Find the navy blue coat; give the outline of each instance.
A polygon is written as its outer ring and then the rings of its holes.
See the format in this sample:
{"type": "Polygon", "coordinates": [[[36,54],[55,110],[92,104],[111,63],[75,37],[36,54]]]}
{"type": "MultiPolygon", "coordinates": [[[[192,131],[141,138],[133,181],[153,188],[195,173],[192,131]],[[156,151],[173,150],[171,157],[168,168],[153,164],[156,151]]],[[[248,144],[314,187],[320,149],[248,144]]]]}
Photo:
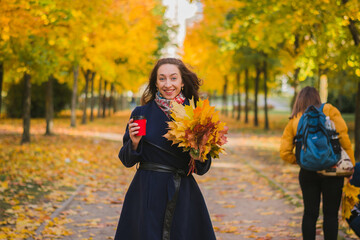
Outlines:
{"type": "MultiPolygon", "coordinates": [[[[175,189],[172,173],[150,171],[148,170],[137,170],[135,175],[126,194],[115,237],[116,240],[161,240],[164,218],[167,201],[174,195],[175,189]]],[[[183,152],[183,150],[175,145],[171,145],[172,142],[163,137],[167,130],[167,122],[169,119],[153,100],[146,105],[135,108],[130,116],[141,115],[145,115],[147,120],[146,136],[143,136],[136,151],[131,149],[131,141],[127,127],[123,140],[123,146],[119,153],[119,158],[126,167],[131,167],[140,162],[154,162],[182,169],[187,173],[190,159],[188,152],[183,152]],[[179,156],[181,160],[162,150],[150,145],[147,141],[153,143],[179,156]]],[[[182,178],[170,234],[170,240],[211,240],[216,239],[208,211],[202,194],[193,176],[189,175],[182,178]]],[[[211,164],[211,158],[203,163],[196,161],[197,174],[202,175],[206,173],[209,169],[211,164]]]]}

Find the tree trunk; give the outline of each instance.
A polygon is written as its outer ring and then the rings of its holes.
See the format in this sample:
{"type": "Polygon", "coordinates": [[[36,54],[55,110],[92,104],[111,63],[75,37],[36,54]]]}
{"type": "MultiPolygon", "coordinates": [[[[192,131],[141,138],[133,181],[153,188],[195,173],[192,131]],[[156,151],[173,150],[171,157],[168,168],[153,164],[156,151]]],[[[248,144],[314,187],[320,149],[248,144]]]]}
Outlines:
{"type": "Polygon", "coordinates": [[[236,118],[239,122],[241,115],[241,101],[240,84],[240,72],[237,72],[236,77],[236,83],[237,91],[236,89],[237,97],[237,118],[236,118]]]}
{"type": "Polygon", "coordinates": [[[106,110],[107,101],[106,100],[106,93],[107,83],[106,79],[104,83],[104,87],[103,102],[103,110],[102,117],[105,118],[106,110]]]}
{"type": "Polygon", "coordinates": [[[30,142],[30,130],[31,110],[31,75],[24,73],[24,82],[25,86],[24,91],[23,113],[23,133],[22,137],[21,144],[28,143],[30,142]]]}
{"type": "Polygon", "coordinates": [[[235,99],[236,95],[236,86],[233,87],[232,102],[232,118],[235,118],[235,113],[237,108],[235,107],[236,101],[235,99]]]}
{"type": "Polygon", "coordinates": [[[90,121],[92,122],[94,120],[94,116],[93,114],[95,102],[94,95],[94,82],[95,74],[97,73],[93,72],[92,71],[92,75],[90,80],[91,82],[91,100],[90,104],[91,106],[90,121]]]}
{"type": "MultiPolygon", "coordinates": [[[[298,77],[300,70],[300,68],[299,67],[294,70],[293,88],[294,86],[294,95],[291,101],[290,105],[291,111],[293,108],[293,106],[295,102],[298,92],[298,88],[299,84],[298,77]]],[[[300,38],[299,34],[295,34],[294,49],[294,56],[296,56],[296,58],[299,54],[300,46],[300,38]]]]}
{"type": "Polygon", "coordinates": [[[321,76],[323,71],[322,70],[320,66],[320,62],[321,61],[317,60],[317,63],[316,63],[318,67],[318,74],[317,81],[318,79],[317,83],[317,87],[314,86],[320,94],[320,100],[321,98],[321,76]]]}
{"type": "Polygon", "coordinates": [[[125,106],[124,108],[124,96],[122,92],[120,95],[120,110],[124,110],[125,106]]]}
{"type": "MultiPolygon", "coordinates": [[[[360,159],[360,83],[358,79],[357,93],[356,97],[355,114],[355,159],[359,161],[360,159]]],[[[357,23],[353,20],[351,19],[349,20],[350,24],[348,25],[351,35],[352,35],[355,46],[359,47],[360,41],[360,37],[357,26],[354,24],[357,23]]],[[[348,0],[343,0],[343,4],[347,4],[348,0]]]]}
{"type": "Polygon", "coordinates": [[[118,98],[118,94],[115,90],[114,95],[113,109],[113,113],[116,113],[117,111],[117,106],[118,98]]]}
{"type": "Polygon", "coordinates": [[[87,120],[87,113],[86,113],[88,102],[88,86],[89,84],[91,71],[89,69],[85,72],[86,71],[82,69],[84,77],[85,77],[85,90],[84,88],[85,97],[84,101],[83,108],[82,124],[86,124],[87,120]]]}
{"type": "Polygon", "coordinates": [[[226,74],[224,77],[223,95],[223,114],[227,116],[228,115],[227,102],[227,92],[228,82],[228,78],[226,74]]]}
{"type": "Polygon", "coordinates": [[[100,77],[99,81],[99,85],[98,100],[98,112],[97,117],[99,118],[101,117],[101,113],[102,99],[102,93],[101,95],[102,87],[102,78],[100,77]]]}
{"type": "Polygon", "coordinates": [[[259,64],[260,63],[256,64],[256,74],[255,83],[254,100],[254,126],[258,126],[259,125],[258,120],[258,95],[259,85],[261,70],[259,64]]]}
{"type": "Polygon", "coordinates": [[[298,93],[298,89],[299,85],[298,77],[300,70],[300,68],[296,68],[294,71],[294,78],[293,83],[294,93],[293,97],[291,101],[291,105],[290,107],[292,111],[292,109],[294,104],[298,93]]]}
{"type": "Polygon", "coordinates": [[[111,108],[113,108],[114,96],[113,98],[114,90],[114,85],[115,84],[111,83],[110,88],[110,97],[109,101],[108,114],[109,118],[111,113],[111,108]]]}
{"type": "Polygon", "coordinates": [[[354,41],[355,45],[358,46],[359,46],[360,40],[359,33],[354,20],[351,19],[349,20],[350,24],[348,26],[354,41]]]}
{"type": "Polygon", "coordinates": [[[264,105],[265,119],[265,123],[264,128],[265,130],[269,130],[269,125],[268,112],[267,95],[267,79],[268,81],[267,63],[265,59],[264,61],[263,69],[264,83],[264,105]]]}
{"type": "Polygon", "coordinates": [[[54,113],[53,94],[53,84],[54,78],[51,74],[48,78],[46,90],[46,103],[45,101],[46,107],[46,130],[45,135],[52,135],[53,133],[53,123],[54,113]]]}
{"type": "Polygon", "coordinates": [[[248,68],[246,68],[245,71],[245,123],[246,123],[250,122],[248,120],[249,102],[249,75],[248,68]]]}
{"type": "MultiPolygon", "coordinates": [[[[348,27],[353,39],[355,46],[359,46],[360,42],[360,37],[357,26],[356,27],[356,22],[354,20],[350,19],[349,18],[349,23],[348,27]]],[[[342,0],[343,5],[345,5],[348,1],[349,0],[342,0]]]]}
{"type": "Polygon", "coordinates": [[[76,127],[76,106],[78,82],[79,66],[74,66],[73,69],[73,74],[74,78],[73,85],[72,94],[71,111],[71,127],[76,127]]]}
{"type": "Polygon", "coordinates": [[[3,62],[0,62],[0,115],[1,117],[2,103],[2,93],[1,95],[2,91],[3,81],[4,71],[4,67],[3,62]]]}
{"type": "Polygon", "coordinates": [[[355,121],[355,158],[358,162],[360,159],[360,80],[358,83],[357,90],[356,100],[355,121]]]}

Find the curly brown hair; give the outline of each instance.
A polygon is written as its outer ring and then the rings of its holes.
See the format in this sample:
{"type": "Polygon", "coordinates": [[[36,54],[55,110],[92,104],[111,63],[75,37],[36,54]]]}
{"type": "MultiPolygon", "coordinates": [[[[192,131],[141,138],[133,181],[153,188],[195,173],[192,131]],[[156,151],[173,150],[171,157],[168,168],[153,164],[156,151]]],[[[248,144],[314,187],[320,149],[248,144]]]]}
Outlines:
{"type": "Polygon", "coordinates": [[[144,105],[153,100],[154,100],[157,92],[156,84],[157,78],[157,73],[160,66],[166,64],[172,64],[177,66],[180,72],[181,76],[184,86],[182,91],[185,97],[190,99],[194,96],[195,103],[199,98],[199,93],[198,93],[201,83],[201,81],[195,73],[189,69],[191,67],[186,66],[180,59],[174,58],[164,58],[159,60],[155,65],[150,75],[148,85],[145,90],[141,98],[141,105],[144,105]]]}

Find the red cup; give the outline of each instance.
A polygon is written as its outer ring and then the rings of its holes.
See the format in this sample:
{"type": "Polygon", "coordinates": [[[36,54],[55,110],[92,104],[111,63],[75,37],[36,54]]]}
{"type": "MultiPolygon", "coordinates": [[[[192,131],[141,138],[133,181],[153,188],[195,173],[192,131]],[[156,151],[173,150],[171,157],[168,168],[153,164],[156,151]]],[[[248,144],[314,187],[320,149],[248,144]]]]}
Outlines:
{"type": "Polygon", "coordinates": [[[139,116],[133,116],[133,122],[137,123],[139,127],[140,127],[139,132],[136,136],[145,136],[146,134],[146,120],[145,116],[141,116],[143,115],[139,116]]]}

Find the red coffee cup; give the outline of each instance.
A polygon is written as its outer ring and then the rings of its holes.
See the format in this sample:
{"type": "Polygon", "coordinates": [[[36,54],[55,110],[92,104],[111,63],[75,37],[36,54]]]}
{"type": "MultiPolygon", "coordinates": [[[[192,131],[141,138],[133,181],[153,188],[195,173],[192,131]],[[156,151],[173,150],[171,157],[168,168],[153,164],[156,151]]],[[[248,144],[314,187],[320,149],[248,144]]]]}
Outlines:
{"type": "Polygon", "coordinates": [[[133,122],[137,123],[139,127],[140,127],[139,132],[136,136],[145,136],[146,134],[146,120],[145,116],[139,115],[141,116],[133,116],[133,122]]]}

